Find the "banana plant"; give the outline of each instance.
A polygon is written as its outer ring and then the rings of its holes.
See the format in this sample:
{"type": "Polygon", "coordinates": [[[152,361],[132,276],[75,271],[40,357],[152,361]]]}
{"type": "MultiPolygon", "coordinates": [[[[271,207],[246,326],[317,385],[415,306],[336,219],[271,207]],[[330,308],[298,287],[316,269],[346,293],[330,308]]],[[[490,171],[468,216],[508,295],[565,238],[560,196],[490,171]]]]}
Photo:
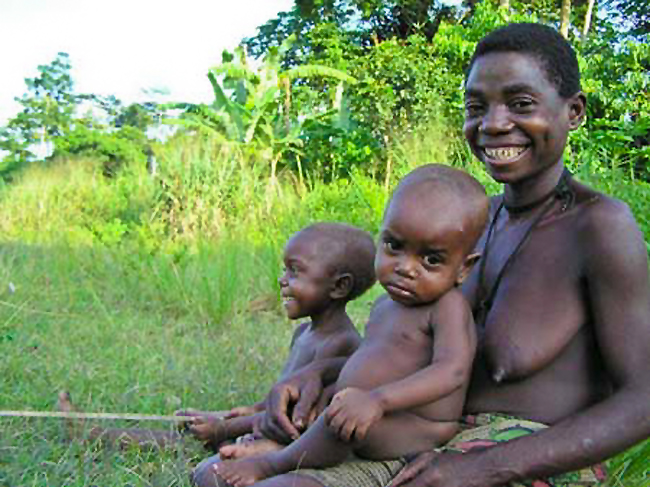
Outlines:
{"type": "Polygon", "coordinates": [[[334,108],[340,104],[340,97],[345,84],[355,84],[356,79],[341,71],[323,65],[301,65],[286,70],[281,67],[282,56],[289,48],[294,39],[290,38],[278,48],[271,48],[258,68],[252,68],[243,49],[238,47],[234,55],[224,52],[222,63],[207,72],[214,96],[213,104],[170,103],[169,108],[182,109],[182,117],[171,122],[196,130],[215,133],[226,142],[254,147],[271,166],[271,178],[275,178],[277,165],[283,154],[289,151],[299,152],[301,144],[300,136],[303,124],[324,110],[309,106],[309,113],[300,113],[292,104],[292,84],[296,79],[328,78],[338,82],[337,94],[334,108]]]}

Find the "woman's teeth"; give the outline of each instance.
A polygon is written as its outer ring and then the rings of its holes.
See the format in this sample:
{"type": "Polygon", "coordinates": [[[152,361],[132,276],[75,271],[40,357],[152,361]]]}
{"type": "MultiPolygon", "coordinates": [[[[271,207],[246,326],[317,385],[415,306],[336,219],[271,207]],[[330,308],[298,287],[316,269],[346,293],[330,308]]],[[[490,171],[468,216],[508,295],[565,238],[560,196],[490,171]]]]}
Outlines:
{"type": "Polygon", "coordinates": [[[495,160],[509,160],[517,157],[525,151],[527,147],[515,147],[493,148],[487,148],[487,146],[484,150],[487,156],[495,160]]]}

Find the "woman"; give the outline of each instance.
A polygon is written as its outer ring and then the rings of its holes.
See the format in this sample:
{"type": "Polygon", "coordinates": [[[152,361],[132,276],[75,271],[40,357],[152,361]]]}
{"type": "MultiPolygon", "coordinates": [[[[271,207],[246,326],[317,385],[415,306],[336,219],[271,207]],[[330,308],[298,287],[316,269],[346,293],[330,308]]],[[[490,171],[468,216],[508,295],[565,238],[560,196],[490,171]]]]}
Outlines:
{"type": "MultiPolygon", "coordinates": [[[[534,485],[598,485],[602,479],[597,469],[577,471],[607,459],[650,435],[650,291],[647,255],[643,237],[626,205],[576,182],[565,169],[562,157],[569,131],[578,127],[584,118],[586,99],[581,91],[577,59],[569,44],[552,29],[536,24],[512,24],[487,35],[477,46],[466,77],[465,137],[473,152],[494,179],[504,185],[503,194],[492,199],[491,222],[478,245],[483,257],[462,289],[473,305],[480,341],[466,404],[467,422],[478,420],[483,426],[465,429],[447,451],[422,455],[400,472],[390,485],[412,487],[485,487],[526,483],[532,479],[551,479],[534,485]]],[[[270,413],[262,429],[270,436],[296,432],[286,416],[287,405],[298,400],[293,419],[309,408],[316,390],[333,377],[340,364],[331,362],[277,386],[269,400],[270,413]]],[[[354,471],[355,480],[345,484],[345,470],[314,475],[305,471],[272,478],[257,486],[332,487],[386,484],[375,472],[384,469],[390,477],[400,470],[403,462],[370,462],[354,471]]],[[[199,485],[211,485],[203,470],[198,470],[199,485]]]]}

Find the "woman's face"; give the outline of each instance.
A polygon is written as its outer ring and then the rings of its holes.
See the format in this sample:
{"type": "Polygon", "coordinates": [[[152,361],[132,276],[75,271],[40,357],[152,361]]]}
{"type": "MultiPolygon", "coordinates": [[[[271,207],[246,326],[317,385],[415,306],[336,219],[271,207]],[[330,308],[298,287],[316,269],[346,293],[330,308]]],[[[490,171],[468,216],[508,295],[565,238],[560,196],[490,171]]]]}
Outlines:
{"type": "Polygon", "coordinates": [[[465,114],[464,133],[470,148],[478,159],[482,161],[493,178],[501,183],[516,183],[534,176],[561,161],[569,130],[578,127],[584,113],[584,96],[579,93],[567,99],[561,97],[537,58],[527,54],[512,52],[494,52],[483,55],[476,60],[468,76],[465,91],[465,114]]]}

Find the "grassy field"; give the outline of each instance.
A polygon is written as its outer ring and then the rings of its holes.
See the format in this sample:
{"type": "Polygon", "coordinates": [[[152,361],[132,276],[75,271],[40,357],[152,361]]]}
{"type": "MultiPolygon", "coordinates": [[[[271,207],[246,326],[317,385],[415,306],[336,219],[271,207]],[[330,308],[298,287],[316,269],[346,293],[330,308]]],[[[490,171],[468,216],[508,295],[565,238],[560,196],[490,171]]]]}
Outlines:
{"type": "MultiPolygon", "coordinates": [[[[205,160],[205,172],[188,181],[177,181],[172,170],[159,186],[139,172],[107,181],[82,162],[32,170],[21,181],[0,190],[0,409],[54,410],[57,392],[66,388],[83,411],[165,414],[184,406],[219,410],[259,400],[278,373],[294,326],[280,312],[276,284],[284,239],[311,220],[345,220],[375,232],[387,194],[384,183],[362,175],[328,184],[285,178],[278,183],[257,185],[255,177],[242,171],[214,174],[205,160]],[[219,180],[208,188],[200,182],[219,180]],[[226,202],[215,208],[213,201],[226,202]]],[[[188,470],[207,453],[191,440],[167,452],[120,451],[68,442],[61,421],[54,419],[1,419],[0,424],[0,486],[188,486],[188,470]]],[[[612,486],[648,487],[650,441],[611,461],[612,486]]],[[[630,202],[650,242],[647,217],[650,213],[648,185],[631,184],[607,174],[592,182],[630,202]]],[[[351,314],[361,328],[378,287],[350,305],[351,314]]]]}

